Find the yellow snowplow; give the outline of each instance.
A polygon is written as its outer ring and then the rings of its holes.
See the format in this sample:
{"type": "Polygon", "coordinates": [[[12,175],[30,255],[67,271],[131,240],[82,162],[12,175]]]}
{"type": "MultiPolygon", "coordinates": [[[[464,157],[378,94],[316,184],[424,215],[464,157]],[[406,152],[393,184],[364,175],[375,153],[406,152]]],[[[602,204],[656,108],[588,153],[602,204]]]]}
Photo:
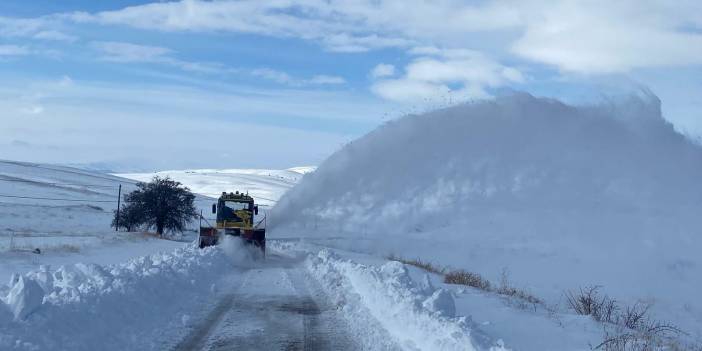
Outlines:
{"type": "Polygon", "coordinates": [[[265,218],[254,224],[254,216],[258,214],[258,205],[255,204],[253,197],[237,191],[234,193],[229,193],[223,192],[216,204],[212,204],[212,213],[216,215],[216,225],[213,227],[200,227],[199,243],[200,249],[208,246],[217,245],[222,235],[228,235],[240,237],[245,243],[250,244],[259,248],[265,253],[265,227],[261,227],[262,222],[265,226],[265,218]]]}

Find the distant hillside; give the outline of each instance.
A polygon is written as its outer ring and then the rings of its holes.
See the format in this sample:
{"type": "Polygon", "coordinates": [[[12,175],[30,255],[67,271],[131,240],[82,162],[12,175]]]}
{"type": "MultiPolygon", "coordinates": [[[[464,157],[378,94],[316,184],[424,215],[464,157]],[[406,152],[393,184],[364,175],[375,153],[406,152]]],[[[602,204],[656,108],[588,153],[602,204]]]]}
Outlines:
{"type": "Polygon", "coordinates": [[[11,231],[30,233],[75,234],[111,231],[112,211],[116,208],[118,188],[121,183],[123,193],[134,189],[134,181],[103,173],[63,166],[0,160],[0,231],[4,233],[11,231]]]}
{"type": "Polygon", "coordinates": [[[273,206],[282,195],[295,185],[302,178],[303,174],[309,171],[310,167],[300,167],[299,170],[237,169],[204,169],[163,171],[151,173],[116,174],[119,176],[140,181],[148,181],[155,176],[165,177],[167,176],[182,183],[187,186],[194,192],[202,195],[217,198],[223,192],[231,192],[238,191],[247,192],[254,197],[257,203],[267,206],[273,206]]]}

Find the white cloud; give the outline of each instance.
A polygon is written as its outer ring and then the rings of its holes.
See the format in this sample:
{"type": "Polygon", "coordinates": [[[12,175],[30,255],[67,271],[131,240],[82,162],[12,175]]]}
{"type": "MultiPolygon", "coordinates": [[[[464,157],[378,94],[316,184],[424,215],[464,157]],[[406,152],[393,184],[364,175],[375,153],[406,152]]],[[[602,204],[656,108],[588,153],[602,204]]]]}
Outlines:
{"type": "Polygon", "coordinates": [[[293,86],[325,85],[335,85],[344,84],[346,81],[342,77],[325,75],[316,75],[309,79],[301,79],[295,78],[285,72],[269,68],[259,68],[251,71],[250,74],[254,76],[259,77],[281,84],[293,86]]]}
{"type": "Polygon", "coordinates": [[[235,70],[218,63],[192,62],[180,60],[173,57],[174,51],[168,48],[156,46],[144,45],[122,42],[95,42],[91,44],[103,54],[102,59],[106,61],[125,63],[148,63],[163,64],[179,68],[186,71],[205,73],[233,73],[235,70]]]}
{"type": "Polygon", "coordinates": [[[32,36],[34,39],[49,40],[69,42],[73,42],[79,39],[75,36],[71,35],[58,31],[52,30],[45,30],[37,33],[32,36]]]}
{"type": "Polygon", "coordinates": [[[252,75],[259,77],[282,84],[290,84],[293,82],[293,78],[291,76],[284,72],[268,68],[259,68],[251,71],[252,75]]]}
{"type": "Polygon", "coordinates": [[[32,105],[34,106],[29,106],[23,107],[19,109],[21,113],[26,114],[34,115],[41,114],[44,110],[43,106],[39,105],[32,105]]]}
{"type": "Polygon", "coordinates": [[[400,48],[407,47],[413,44],[415,41],[407,39],[392,37],[383,37],[375,34],[364,36],[354,36],[347,33],[342,33],[338,34],[332,35],[323,38],[323,43],[327,50],[334,52],[356,53],[369,51],[374,49],[389,48],[395,47],[400,48]]]}
{"type": "Polygon", "coordinates": [[[371,72],[371,77],[374,78],[380,78],[392,76],[395,74],[395,66],[390,64],[385,64],[381,63],[381,64],[376,65],[372,71],[371,72]]]}
{"type": "Polygon", "coordinates": [[[54,41],[73,42],[78,39],[76,36],[67,34],[55,28],[60,26],[58,22],[47,17],[33,18],[20,18],[0,17],[0,37],[15,37],[54,41]]]}
{"type": "Polygon", "coordinates": [[[73,85],[74,83],[73,79],[69,76],[67,75],[63,75],[61,79],[57,82],[60,86],[69,87],[73,85]]]}
{"type": "Polygon", "coordinates": [[[21,19],[5,17],[0,17],[0,36],[5,37],[19,37],[30,36],[40,31],[46,24],[44,20],[40,19],[21,19]]]}
{"type": "Polygon", "coordinates": [[[31,50],[24,46],[10,45],[0,45],[0,56],[18,56],[27,55],[31,53],[31,50]]]}
{"type": "Polygon", "coordinates": [[[411,52],[416,53],[425,53],[426,55],[415,57],[405,68],[405,74],[401,77],[394,79],[382,79],[375,82],[372,87],[373,92],[385,99],[402,102],[417,102],[427,100],[433,101],[447,99],[453,101],[490,97],[487,88],[495,88],[514,83],[521,83],[525,80],[520,71],[512,67],[505,66],[478,52],[467,50],[457,50],[453,49],[443,50],[436,48],[420,48],[411,52]]]}
{"type": "Polygon", "coordinates": [[[625,72],[636,68],[662,66],[691,65],[702,65],[702,20],[699,15],[702,11],[702,1],[677,1],[674,5],[666,1],[607,1],[600,0],[585,2],[562,2],[540,7],[538,12],[527,12],[524,34],[512,45],[512,50],[519,55],[535,61],[551,64],[568,71],[591,73],[625,72]],[[684,30],[686,26],[699,29],[695,31],[684,30]]]}
{"type": "Polygon", "coordinates": [[[626,0],[613,2],[604,0],[573,1],[520,0],[469,2],[454,0],[363,0],[359,1],[321,0],[280,1],[274,0],[211,1],[184,0],[179,2],[161,2],[92,14],[76,13],[65,16],[76,21],[126,25],[162,31],[224,31],[297,38],[316,41],[328,50],[338,52],[360,52],[384,48],[404,48],[424,45],[445,47],[482,49],[503,53],[507,50],[523,58],[553,65],[564,70],[589,73],[618,72],[644,67],[702,64],[702,2],[691,0],[676,1],[673,6],[668,0],[626,0]]]}
{"type": "Polygon", "coordinates": [[[110,61],[121,62],[159,62],[168,59],[168,55],[172,53],[173,51],[167,48],[154,46],[140,45],[123,42],[97,42],[93,45],[104,53],[103,59],[110,61]]]}
{"type": "Polygon", "coordinates": [[[308,80],[309,84],[322,85],[336,85],[343,84],[346,82],[344,78],[338,76],[320,75],[315,75],[310,79],[308,80]]]}

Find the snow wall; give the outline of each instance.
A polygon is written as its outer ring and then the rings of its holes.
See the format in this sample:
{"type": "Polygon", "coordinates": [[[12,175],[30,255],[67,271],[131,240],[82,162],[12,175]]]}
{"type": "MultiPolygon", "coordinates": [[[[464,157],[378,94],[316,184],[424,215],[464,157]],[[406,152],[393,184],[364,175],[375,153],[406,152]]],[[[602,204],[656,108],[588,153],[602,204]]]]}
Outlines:
{"type": "Polygon", "coordinates": [[[282,198],[271,213],[270,236],[302,236],[325,240],[327,245],[360,251],[422,258],[441,264],[470,269],[498,281],[502,271],[508,271],[515,283],[556,302],[565,290],[600,284],[607,293],[623,300],[644,299],[655,302],[654,310],[696,335],[702,337],[702,306],[696,297],[702,286],[698,278],[702,272],[700,234],[702,223],[702,148],[675,130],[661,115],[661,101],[651,93],[644,92],[590,106],[571,106],[552,99],[538,98],[522,93],[405,117],[388,123],[337,151],[282,198]]]}

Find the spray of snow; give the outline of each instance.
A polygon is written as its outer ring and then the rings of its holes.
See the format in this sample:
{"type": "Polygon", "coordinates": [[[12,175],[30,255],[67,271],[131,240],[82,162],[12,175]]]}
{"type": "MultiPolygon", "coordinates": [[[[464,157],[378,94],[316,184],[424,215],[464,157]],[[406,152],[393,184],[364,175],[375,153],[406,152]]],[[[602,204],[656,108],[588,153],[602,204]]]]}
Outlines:
{"type": "Polygon", "coordinates": [[[506,267],[515,283],[554,303],[561,297],[564,290],[587,285],[602,285],[609,294],[630,304],[641,298],[656,302],[651,312],[702,339],[702,307],[697,296],[702,287],[702,263],[699,230],[702,226],[702,148],[679,133],[661,115],[661,101],[651,93],[645,93],[588,106],[570,106],[555,100],[520,94],[405,117],[382,126],[339,150],[282,197],[272,212],[269,228],[277,235],[316,237],[325,244],[350,250],[424,258],[439,264],[477,271],[496,282],[506,267]]]}
{"type": "Polygon", "coordinates": [[[277,224],[309,223],[342,225],[342,229],[355,230],[360,227],[384,231],[403,232],[437,224],[427,220],[441,213],[454,216],[490,212],[497,207],[531,211],[549,209],[658,210],[663,208],[700,205],[702,198],[702,187],[698,186],[702,173],[702,150],[679,134],[660,116],[660,103],[655,96],[632,97],[626,101],[579,108],[522,94],[485,102],[454,107],[422,115],[415,115],[387,124],[337,152],[281,199],[273,214],[277,224]]]}
{"type": "Polygon", "coordinates": [[[253,268],[260,262],[261,254],[260,250],[254,246],[245,244],[241,238],[229,235],[224,235],[222,238],[221,248],[227,256],[232,264],[238,267],[247,268],[253,268]]]}

